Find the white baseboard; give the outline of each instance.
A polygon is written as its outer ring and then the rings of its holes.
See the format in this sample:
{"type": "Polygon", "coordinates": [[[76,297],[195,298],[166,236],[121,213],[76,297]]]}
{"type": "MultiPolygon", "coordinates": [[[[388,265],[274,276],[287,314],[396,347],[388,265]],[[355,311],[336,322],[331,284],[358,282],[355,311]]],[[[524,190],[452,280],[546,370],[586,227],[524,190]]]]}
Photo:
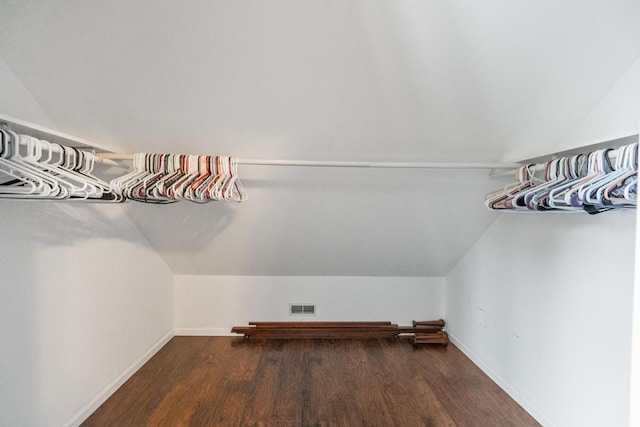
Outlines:
{"type": "Polygon", "coordinates": [[[217,328],[176,328],[173,333],[177,336],[243,336],[238,334],[230,333],[231,327],[221,327],[217,328]]]}
{"type": "Polygon", "coordinates": [[[514,400],[521,406],[534,418],[542,425],[552,427],[555,426],[541,414],[519,391],[515,389],[489,366],[483,361],[481,357],[448,331],[447,330],[450,341],[458,348],[475,364],[514,400]]]}
{"type": "Polygon", "coordinates": [[[121,374],[105,387],[87,404],[72,416],[71,420],[63,425],[66,427],[74,427],[78,426],[84,421],[101,405],[120,387],[155,354],[174,336],[174,331],[170,331],[152,345],[144,355],[132,364],[121,374]]]}

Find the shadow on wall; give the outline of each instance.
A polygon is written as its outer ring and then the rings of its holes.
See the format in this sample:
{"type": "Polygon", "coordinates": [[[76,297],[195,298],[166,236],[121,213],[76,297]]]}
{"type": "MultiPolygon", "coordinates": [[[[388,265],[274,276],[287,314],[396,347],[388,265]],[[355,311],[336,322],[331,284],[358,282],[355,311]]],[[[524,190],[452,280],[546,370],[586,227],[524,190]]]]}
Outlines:
{"type": "Polygon", "coordinates": [[[147,243],[140,239],[140,235],[131,232],[131,220],[143,231],[152,224],[157,231],[166,230],[167,234],[179,236],[179,242],[173,241],[178,247],[193,244],[193,237],[199,236],[202,242],[213,238],[233,220],[233,213],[228,206],[194,206],[188,207],[186,202],[159,206],[131,202],[123,204],[40,201],[4,200],[0,202],[0,210],[6,226],[13,227],[10,222],[19,220],[19,224],[14,224],[21,231],[6,234],[3,244],[10,244],[9,240],[33,241],[46,246],[70,246],[82,239],[117,239],[136,244],[147,243]]]}
{"type": "Polygon", "coordinates": [[[126,217],[119,207],[113,205],[78,202],[4,200],[0,202],[3,219],[10,221],[8,225],[14,228],[14,232],[9,234],[16,240],[31,241],[48,246],[69,246],[81,239],[104,238],[116,238],[138,243],[139,238],[131,233],[130,224],[121,220],[126,217]]]}
{"type": "Polygon", "coordinates": [[[152,243],[158,250],[170,250],[176,252],[194,252],[204,248],[232,223],[236,215],[233,204],[222,202],[210,202],[206,206],[185,201],[176,203],[164,205],[137,203],[127,203],[123,205],[124,211],[135,225],[140,229],[146,237],[153,236],[152,243]]]}
{"type": "Polygon", "coordinates": [[[11,200],[0,200],[0,272],[0,407],[0,425],[62,425],[119,372],[140,356],[162,328],[171,326],[163,311],[169,305],[170,275],[126,214],[121,204],[11,200]],[[107,344],[110,340],[118,343],[111,354],[107,344]],[[166,321],[166,325],[152,323],[159,320],[166,321]]]}

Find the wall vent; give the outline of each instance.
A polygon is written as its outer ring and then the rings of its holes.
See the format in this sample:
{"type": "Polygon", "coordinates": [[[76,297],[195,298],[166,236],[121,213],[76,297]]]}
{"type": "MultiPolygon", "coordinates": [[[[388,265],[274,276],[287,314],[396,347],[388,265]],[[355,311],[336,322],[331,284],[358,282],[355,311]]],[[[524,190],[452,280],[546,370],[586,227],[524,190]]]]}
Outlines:
{"type": "Polygon", "coordinates": [[[316,308],[315,304],[290,304],[290,310],[289,314],[292,315],[315,315],[316,313],[316,308]]]}

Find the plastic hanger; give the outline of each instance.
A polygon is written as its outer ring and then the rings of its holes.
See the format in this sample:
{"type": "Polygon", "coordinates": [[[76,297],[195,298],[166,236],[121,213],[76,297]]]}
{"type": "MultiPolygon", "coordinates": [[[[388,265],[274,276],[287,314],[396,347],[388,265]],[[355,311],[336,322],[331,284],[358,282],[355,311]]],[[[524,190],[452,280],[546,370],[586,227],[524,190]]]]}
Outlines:
{"type": "Polygon", "coordinates": [[[613,205],[625,207],[635,207],[637,202],[634,188],[637,188],[638,146],[638,142],[624,147],[616,161],[620,173],[615,178],[611,180],[607,186],[600,189],[598,197],[613,205]]]}
{"type": "Polygon", "coordinates": [[[230,178],[227,184],[227,188],[225,190],[225,199],[231,201],[235,201],[239,202],[245,200],[246,200],[246,194],[242,185],[238,178],[237,167],[237,158],[229,158],[230,162],[230,178]]]}
{"type": "Polygon", "coordinates": [[[208,190],[212,184],[219,178],[219,169],[217,164],[218,162],[218,156],[206,156],[206,162],[207,160],[206,168],[208,172],[206,178],[199,182],[197,187],[194,189],[194,193],[195,197],[201,203],[206,203],[211,201],[208,190]]]}
{"type": "Polygon", "coordinates": [[[31,179],[25,176],[14,168],[7,162],[5,158],[10,156],[10,147],[8,143],[5,143],[5,133],[1,130],[0,137],[0,176],[2,180],[0,187],[0,197],[13,197],[19,195],[30,195],[39,192],[39,186],[45,184],[37,179],[31,179]]]}
{"type": "Polygon", "coordinates": [[[191,182],[186,188],[183,195],[184,199],[194,202],[199,203],[204,203],[209,201],[204,198],[200,197],[200,194],[196,192],[200,187],[207,179],[211,175],[210,164],[210,156],[198,156],[198,174],[191,182]]]}
{"type": "Polygon", "coordinates": [[[24,162],[22,157],[19,152],[19,136],[11,131],[3,131],[4,139],[4,149],[2,162],[6,168],[12,170],[14,174],[20,174],[22,178],[36,183],[36,189],[28,194],[28,198],[53,198],[58,199],[68,197],[68,192],[64,187],[60,186],[58,181],[53,177],[39,168],[27,162],[24,162]]]}
{"type": "Polygon", "coordinates": [[[560,187],[570,179],[570,175],[569,158],[565,157],[550,162],[550,167],[547,174],[547,181],[534,189],[525,196],[525,203],[529,209],[541,211],[553,209],[553,207],[548,204],[549,193],[554,189],[560,187]]]}
{"type": "Polygon", "coordinates": [[[168,190],[183,174],[181,168],[182,162],[181,155],[177,155],[167,154],[166,161],[167,174],[155,184],[153,191],[155,198],[159,199],[172,200],[168,194],[168,190]]]}
{"type": "Polygon", "coordinates": [[[490,209],[496,210],[513,209],[511,202],[514,196],[519,192],[534,185],[535,164],[531,164],[520,167],[516,171],[516,182],[508,185],[505,188],[489,194],[485,199],[485,205],[490,209]]]}
{"type": "Polygon", "coordinates": [[[549,191],[547,202],[550,208],[561,210],[581,210],[581,207],[576,207],[566,202],[565,195],[577,182],[586,176],[587,170],[586,156],[581,154],[570,157],[567,164],[567,180],[563,183],[554,187],[554,188],[549,191]]]}
{"type": "Polygon", "coordinates": [[[531,204],[533,196],[537,194],[537,193],[546,192],[549,185],[554,179],[557,167],[558,159],[554,159],[546,163],[545,168],[544,181],[538,183],[517,193],[513,198],[511,204],[514,210],[531,210],[534,208],[531,204]]]}
{"type": "Polygon", "coordinates": [[[59,146],[63,153],[62,157],[67,162],[53,164],[49,163],[52,159],[52,145],[45,141],[41,141],[31,137],[21,135],[20,139],[24,141],[23,145],[26,147],[26,155],[22,156],[22,161],[31,165],[35,168],[39,169],[46,173],[57,182],[57,185],[66,191],[65,198],[74,198],[85,199],[97,193],[97,188],[73,170],[77,165],[79,160],[77,153],[67,154],[72,150],[59,146]],[[45,151],[48,155],[46,159],[43,158],[45,151]]]}

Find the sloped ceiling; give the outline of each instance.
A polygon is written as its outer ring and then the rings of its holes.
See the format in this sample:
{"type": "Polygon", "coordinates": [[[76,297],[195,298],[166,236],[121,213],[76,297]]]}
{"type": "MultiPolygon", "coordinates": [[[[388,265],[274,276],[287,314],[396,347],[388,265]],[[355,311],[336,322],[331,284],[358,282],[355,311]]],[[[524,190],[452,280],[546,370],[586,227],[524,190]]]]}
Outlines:
{"type": "MultiPolygon", "coordinates": [[[[506,159],[514,147],[553,146],[571,133],[640,55],[640,1],[627,1],[344,1],[64,1],[0,1],[0,55],[59,130],[123,151],[230,154],[246,158],[338,160],[493,161],[506,159]]],[[[481,206],[484,193],[505,183],[488,177],[487,171],[393,171],[244,167],[240,171],[251,198],[243,204],[149,206],[129,203],[124,207],[176,274],[196,274],[444,276],[495,217],[481,206]]]]}

